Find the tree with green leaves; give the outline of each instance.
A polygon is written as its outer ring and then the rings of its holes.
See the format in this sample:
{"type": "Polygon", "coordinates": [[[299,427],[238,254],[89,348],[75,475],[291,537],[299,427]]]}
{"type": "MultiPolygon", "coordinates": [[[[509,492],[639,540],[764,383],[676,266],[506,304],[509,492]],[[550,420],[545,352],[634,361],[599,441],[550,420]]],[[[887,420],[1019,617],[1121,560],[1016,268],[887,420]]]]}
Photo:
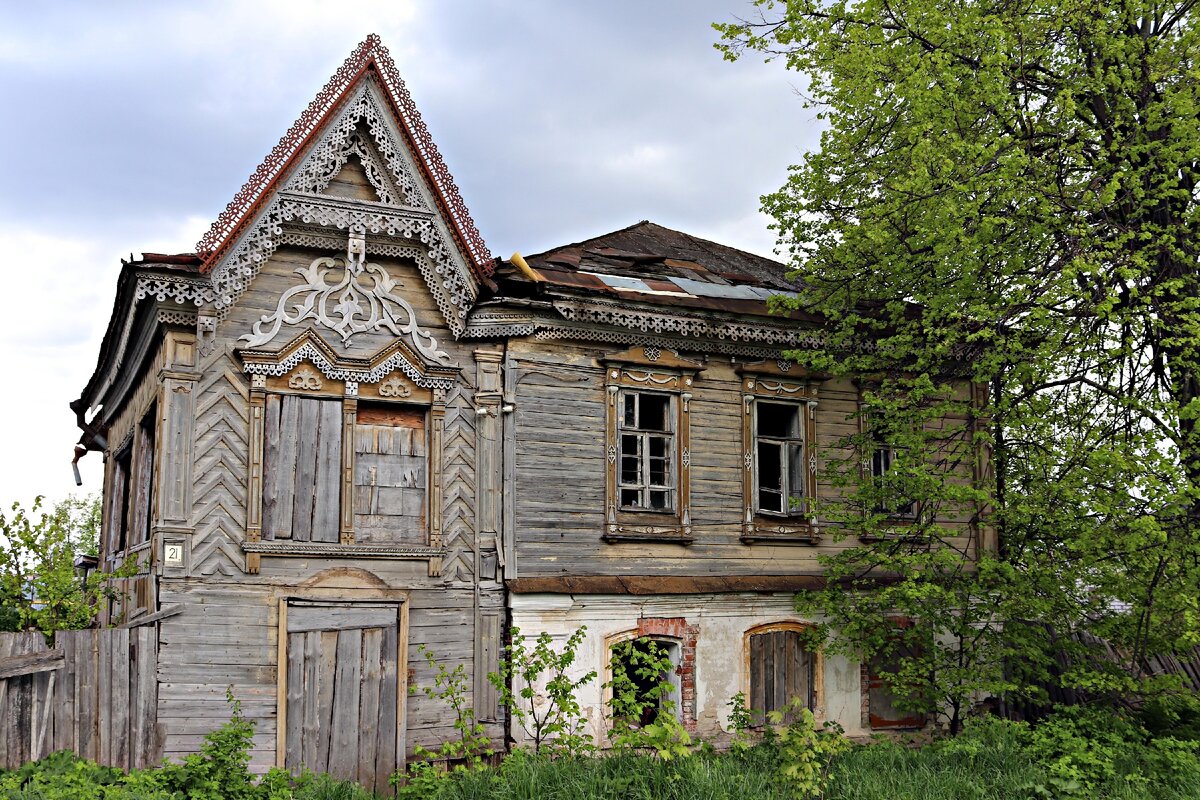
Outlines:
{"type": "Polygon", "coordinates": [[[823,611],[868,654],[893,647],[896,616],[927,620],[927,645],[897,684],[953,695],[961,704],[978,692],[1020,691],[1036,678],[1052,636],[1083,628],[1118,645],[1129,659],[1120,672],[1076,659],[1066,681],[1099,694],[1149,689],[1144,657],[1200,643],[1200,213],[1200,34],[1194,3],[1108,0],[758,0],[757,18],[719,26],[728,58],[756,52],[779,58],[807,78],[806,98],[826,125],[819,148],[793,168],[785,187],[763,200],[805,289],[789,305],[817,311],[827,320],[827,350],[794,354],[816,371],[871,378],[862,386],[868,433],[841,445],[855,455],[830,461],[847,489],[846,500],[822,511],[860,542],[828,563],[839,586],[801,598],[803,608],[823,611]],[[996,530],[998,547],[978,554],[949,522],[966,516],[978,531],[996,530]],[[861,466],[884,449],[897,456],[885,474],[861,466]],[[920,511],[902,527],[888,510],[915,499],[920,511]],[[866,593],[868,577],[887,579],[883,593],[866,593]],[[966,484],[952,476],[966,463],[977,479],[966,484]]]}
{"type": "Polygon", "coordinates": [[[8,514],[0,512],[0,630],[17,631],[35,629],[51,635],[54,631],[89,627],[93,622],[100,599],[111,596],[110,575],[95,573],[85,577],[76,573],[75,562],[78,555],[95,555],[98,551],[101,509],[100,494],[85,497],[70,497],[55,504],[50,511],[42,511],[42,497],[37,497],[28,511],[14,502],[8,514]]]}

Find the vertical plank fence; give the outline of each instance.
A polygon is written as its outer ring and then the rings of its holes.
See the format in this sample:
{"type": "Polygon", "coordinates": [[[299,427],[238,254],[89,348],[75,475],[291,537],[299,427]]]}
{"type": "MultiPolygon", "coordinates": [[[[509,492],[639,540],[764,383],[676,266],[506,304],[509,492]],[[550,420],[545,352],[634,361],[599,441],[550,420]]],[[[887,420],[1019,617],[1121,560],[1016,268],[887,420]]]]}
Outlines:
{"type": "Polygon", "coordinates": [[[152,766],[160,759],[157,727],[157,624],[128,628],[110,628],[58,632],[53,649],[39,632],[0,633],[0,768],[14,768],[59,750],[71,750],[85,758],[124,769],[152,766]]]}

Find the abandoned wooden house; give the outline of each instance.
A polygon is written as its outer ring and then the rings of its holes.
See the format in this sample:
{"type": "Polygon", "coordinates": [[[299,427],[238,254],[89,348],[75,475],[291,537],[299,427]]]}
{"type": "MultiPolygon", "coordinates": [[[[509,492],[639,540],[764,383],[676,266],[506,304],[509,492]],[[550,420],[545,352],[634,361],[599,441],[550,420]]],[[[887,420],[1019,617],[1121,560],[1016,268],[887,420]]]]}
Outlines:
{"type": "MultiPolygon", "coordinates": [[[[489,682],[509,627],[561,637],[587,624],[579,668],[605,674],[613,644],[642,634],[662,643],[676,663],[678,712],[687,729],[711,736],[728,724],[726,702],[740,690],[756,708],[771,709],[795,694],[852,733],[899,723],[861,665],[803,648],[791,593],[821,577],[816,555],[829,549],[809,501],[834,489],[820,482],[821,448],[856,424],[857,387],[808,375],[780,355],[810,343],[811,320],[768,315],[766,297],[791,288],[782,264],[646,222],[527,258],[490,256],[390,58],[373,35],[347,60],[190,255],[144,255],[124,266],[96,370],[75,405],[84,449],[102,451],[106,466],[102,569],[137,560],[124,600],[105,610],[106,621],[146,618],[157,626],[157,729],[163,757],[194,752],[203,734],[228,720],[227,686],[257,726],[253,764],[328,771],[378,787],[418,744],[431,747],[452,735],[447,708],[407,689],[432,681],[421,648],[470,675],[475,712],[498,742],[505,738],[505,720],[489,682]]],[[[583,698],[597,736],[604,734],[599,680],[583,698]]]]}

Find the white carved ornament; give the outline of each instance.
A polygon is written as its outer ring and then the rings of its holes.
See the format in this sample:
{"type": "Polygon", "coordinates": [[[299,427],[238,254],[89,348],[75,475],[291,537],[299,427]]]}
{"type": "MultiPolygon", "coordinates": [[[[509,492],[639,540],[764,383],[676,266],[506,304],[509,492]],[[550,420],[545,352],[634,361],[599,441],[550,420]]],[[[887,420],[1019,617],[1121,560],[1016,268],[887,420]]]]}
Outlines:
{"type": "Polygon", "coordinates": [[[381,363],[369,370],[339,367],[331,362],[310,342],[306,342],[279,362],[257,362],[243,363],[244,371],[251,375],[276,376],[285,375],[303,361],[309,361],[326,379],[375,385],[396,370],[400,370],[418,386],[433,389],[436,397],[438,392],[444,392],[454,385],[454,378],[438,376],[426,376],[412,364],[400,353],[394,353],[381,363]]]}
{"type": "Polygon", "coordinates": [[[432,361],[444,363],[450,358],[430,333],[420,328],[413,308],[403,297],[394,293],[397,283],[382,266],[360,260],[320,257],[307,266],[295,270],[306,282],[281,294],[275,312],[262,317],[253,327],[253,333],[239,337],[251,347],[257,347],[272,341],[284,325],[295,325],[309,319],[339,334],[346,343],[357,333],[389,331],[396,336],[408,335],[418,351],[432,361]],[[332,275],[336,276],[332,284],[327,279],[332,275]]]}
{"type": "Polygon", "coordinates": [[[412,394],[410,387],[397,376],[393,376],[379,385],[379,395],[383,397],[392,398],[402,398],[410,396],[412,394]]]}

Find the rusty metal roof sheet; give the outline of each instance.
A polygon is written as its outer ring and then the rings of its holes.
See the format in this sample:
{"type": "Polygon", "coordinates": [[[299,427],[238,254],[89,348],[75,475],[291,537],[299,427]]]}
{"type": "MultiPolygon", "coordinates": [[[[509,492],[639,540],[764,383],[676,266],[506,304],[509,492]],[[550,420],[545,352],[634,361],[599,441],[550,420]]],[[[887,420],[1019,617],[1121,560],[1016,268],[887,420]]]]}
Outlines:
{"type": "MultiPolygon", "coordinates": [[[[780,262],[703,239],[644,220],[627,228],[525,257],[527,263],[551,286],[602,293],[647,303],[729,312],[764,315],[766,299],[774,295],[795,295],[798,284],[787,277],[788,267],[780,262]]],[[[497,276],[520,283],[524,280],[508,265],[501,264],[497,276]]]]}

